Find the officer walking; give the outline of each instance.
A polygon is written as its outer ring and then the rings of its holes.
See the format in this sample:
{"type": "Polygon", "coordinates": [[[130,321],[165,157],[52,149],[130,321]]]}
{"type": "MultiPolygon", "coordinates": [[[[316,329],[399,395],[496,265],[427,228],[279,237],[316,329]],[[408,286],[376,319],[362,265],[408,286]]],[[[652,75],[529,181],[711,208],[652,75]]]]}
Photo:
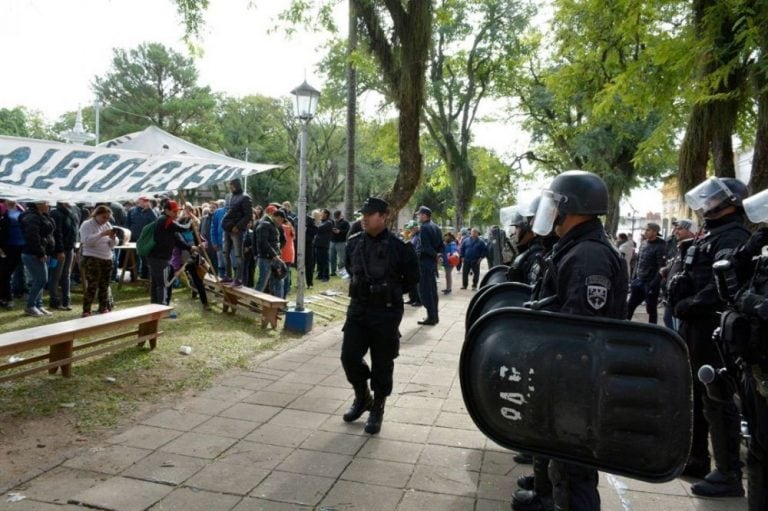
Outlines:
{"type": "MultiPolygon", "coordinates": [[[[530,304],[530,308],[580,315],[622,319],[626,317],[627,275],[623,260],[608,238],[598,216],[606,213],[608,208],[608,193],[606,185],[600,177],[588,171],[566,171],[556,177],[542,194],[533,225],[533,231],[540,236],[548,235],[553,229],[560,239],[554,246],[551,254],[546,260],[546,268],[541,287],[530,304]]],[[[552,494],[554,509],[561,511],[598,511],[600,507],[597,470],[552,459],[549,465],[549,473],[553,486],[552,494]]]]}
{"type": "MultiPolygon", "coordinates": [[[[717,367],[721,359],[711,336],[719,322],[718,315],[726,307],[718,295],[712,268],[713,264],[732,255],[735,249],[746,242],[751,233],[744,227],[742,201],[749,195],[746,186],[737,179],[712,177],[685,194],[686,204],[704,218],[703,233],[686,252],[682,271],[673,276],[669,284],[669,298],[674,308],[674,316],[681,320],[679,332],[688,346],[693,371],[706,364],[717,367]]],[[[734,400],[718,401],[708,397],[703,385],[694,374],[693,432],[690,458],[683,474],[705,479],[692,485],[691,490],[696,495],[710,497],[736,497],[744,495],[739,457],[740,429],[740,417],[734,400]],[[710,459],[708,447],[707,430],[710,434],[716,469],[710,472],[710,459]]]]}
{"type": "MultiPolygon", "coordinates": [[[[386,228],[388,213],[388,203],[381,199],[370,196],[361,207],[363,230],[349,237],[346,247],[345,267],[351,276],[350,289],[351,302],[348,308],[341,351],[341,360],[347,379],[354,388],[355,398],[351,408],[342,416],[345,422],[355,421],[366,411],[370,411],[364,430],[370,434],[377,434],[381,428],[386,398],[392,392],[394,360],[399,354],[399,326],[403,316],[403,303],[402,296],[419,283],[418,263],[412,245],[404,243],[386,228]],[[364,357],[369,348],[371,352],[371,368],[366,364],[364,357]],[[368,387],[368,378],[371,382],[372,397],[368,387]]],[[[435,282],[433,271],[429,276],[434,286],[435,282]]]]}
{"type": "Polygon", "coordinates": [[[436,277],[438,255],[442,253],[443,245],[443,236],[439,227],[431,221],[432,212],[427,206],[421,206],[417,211],[420,225],[419,234],[420,241],[418,258],[420,275],[419,282],[419,296],[427,312],[427,317],[417,322],[421,325],[435,325],[439,322],[438,309],[438,298],[436,277]]]}

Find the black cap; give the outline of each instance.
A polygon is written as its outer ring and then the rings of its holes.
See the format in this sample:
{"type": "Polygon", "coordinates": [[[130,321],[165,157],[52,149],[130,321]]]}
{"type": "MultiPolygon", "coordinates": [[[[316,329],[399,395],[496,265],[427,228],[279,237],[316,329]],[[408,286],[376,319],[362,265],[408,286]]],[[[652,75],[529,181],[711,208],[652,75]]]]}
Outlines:
{"type": "Polygon", "coordinates": [[[368,197],[364,202],[360,210],[358,210],[362,213],[386,213],[389,206],[387,202],[382,199],[375,197],[368,197]]]}
{"type": "Polygon", "coordinates": [[[422,205],[417,211],[417,214],[425,214],[431,216],[432,214],[432,212],[430,208],[426,206],[422,205]]]}

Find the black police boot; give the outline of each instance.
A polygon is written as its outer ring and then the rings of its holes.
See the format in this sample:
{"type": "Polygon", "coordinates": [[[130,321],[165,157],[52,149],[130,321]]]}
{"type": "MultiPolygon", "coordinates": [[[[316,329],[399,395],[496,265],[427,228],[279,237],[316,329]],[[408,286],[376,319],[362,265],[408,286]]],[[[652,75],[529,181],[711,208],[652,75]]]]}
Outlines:
{"type": "Polygon", "coordinates": [[[691,492],[697,496],[717,498],[718,497],[743,497],[745,493],[742,481],[742,474],[741,470],[737,470],[726,472],[722,472],[717,469],[708,474],[702,481],[696,483],[691,486],[691,492]]]}
{"type": "Polygon", "coordinates": [[[554,511],[554,504],[551,497],[541,497],[533,491],[525,490],[518,490],[513,495],[511,507],[514,511],[554,511]]]}
{"type": "Polygon", "coordinates": [[[523,453],[518,453],[513,456],[513,460],[517,463],[522,464],[532,464],[533,462],[533,458],[534,457],[529,454],[523,453]]]}
{"type": "Polygon", "coordinates": [[[350,408],[343,416],[343,420],[346,422],[352,422],[356,420],[365,412],[371,410],[373,403],[373,399],[368,387],[367,383],[363,383],[363,384],[355,386],[355,398],[350,408]]]}
{"type": "Polygon", "coordinates": [[[535,479],[535,475],[525,475],[527,476],[522,476],[517,479],[517,484],[520,489],[524,490],[528,490],[530,491],[534,489],[535,479]]]}
{"type": "Polygon", "coordinates": [[[380,431],[383,419],[386,397],[374,397],[373,402],[369,416],[364,429],[366,433],[372,434],[376,434],[380,431]]]}

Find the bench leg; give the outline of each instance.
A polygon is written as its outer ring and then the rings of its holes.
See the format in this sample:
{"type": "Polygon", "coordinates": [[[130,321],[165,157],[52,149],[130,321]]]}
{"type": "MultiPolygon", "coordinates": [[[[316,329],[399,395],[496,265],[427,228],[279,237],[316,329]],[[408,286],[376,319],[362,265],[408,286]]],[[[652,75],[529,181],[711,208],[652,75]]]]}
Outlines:
{"type": "MultiPolygon", "coordinates": [[[[146,335],[157,334],[159,321],[157,320],[153,320],[140,324],[138,334],[140,337],[146,335]]],[[[149,340],[150,350],[155,349],[157,342],[156,336],[149,340]]],[[[138,347],[143,347],[146,341],[138,342],[138,347]]]]}
{"type": "MultiPolygon", "coordinates": [[[[67,342],[55,344],[50,346],[49,357],[49,361],[51,363],[71,358],[73,351],[73,341],[67,341],[67,342]]],[[[71,373],[71,362],[59,365],[63,377],[70,377],[71,373]]],[[[49,369],[49,374],[54,374],[58,367],[53,367],[49,369]]]]}
{"type": "Polygon", "coordinates": [[[278,314],[278,309],[273,307],[262,307],[262,314],[261,327],[265,328],[268,323],[272,326],[273,330],[277,328],[278,314]]]}

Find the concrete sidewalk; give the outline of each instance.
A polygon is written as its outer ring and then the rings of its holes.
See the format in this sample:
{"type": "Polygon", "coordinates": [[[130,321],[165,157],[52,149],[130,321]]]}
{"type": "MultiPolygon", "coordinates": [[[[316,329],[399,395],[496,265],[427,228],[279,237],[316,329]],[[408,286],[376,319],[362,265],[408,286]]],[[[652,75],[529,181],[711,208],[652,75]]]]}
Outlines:
{"type": "MultiPolygon", "coordinates": [[[[395,391],[388,401],[381,433],[373,437],[363,432],[365,416],[356,423],[345,424],[340,416],[351,402],[352,394],[339,362],[341,325],[311,334],[240,373],[217,382],[212,388],[148,417],[97,447],[83,451],[0,496],[0,509],[54,511],[93,508],[127,511],[152,510],[276,510],[301,509],[346,510],[507,510],[517,477],[528,473],[531,467],[515,465],[512,453],[494,444],[479,432],[464,409],[457,370],[464,331],[464,312],[473,292],[456,288],[452,294],[440,297],[440,324],[431,328],[416,325],[424,311],[406,306],[401,351],[395,366],[395,391]],[[27,497],[14,504],[7,499],[12,492],[27,497]]],[[[604,511],[745,511],[746,499],[707,500],[691,497],[688,481],[679,479],[659,486],[607,474],[601,474],[600,483],[604,511]]]]}

